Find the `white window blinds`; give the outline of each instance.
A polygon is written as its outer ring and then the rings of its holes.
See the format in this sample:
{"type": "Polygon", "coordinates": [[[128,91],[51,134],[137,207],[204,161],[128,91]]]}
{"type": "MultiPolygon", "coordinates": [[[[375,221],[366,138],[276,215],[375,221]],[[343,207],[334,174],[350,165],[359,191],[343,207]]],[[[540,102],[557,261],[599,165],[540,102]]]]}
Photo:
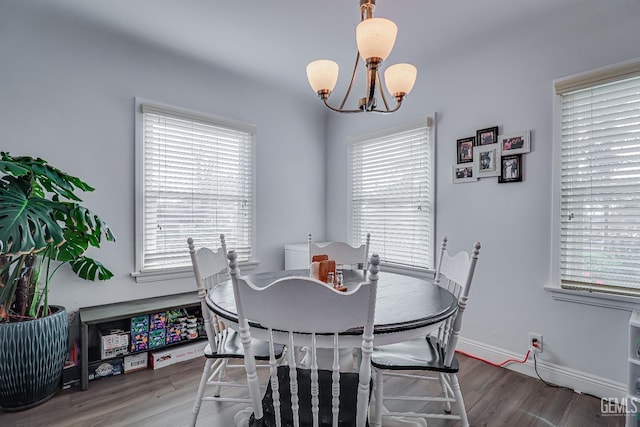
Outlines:
{"type": "Polygon", "coordinates": [[[198,246],[220,247],[219,234],[224,234],[229,249],[237,250],[239,260],[248,260],[252,249],[253,217],[253,149],[254,133],[251,128],[236,128],[202,117],[142,105],[143,175],[142,252],[140,272],[191,266],[186,242],[188,237],[194,238],[198,246]]]}
{"type": "Polygon", "coordinates": [[[400,131],[358,140],[351,145],[350,154],[352,244],[359,245],[363,243],[367,233],[371,233],[370,253],[378,253],[383,262],[404,266],[423,268],[433,268],[433,220],[434,216],[433,183],[433,149],[430,127],[423,122],[421,125],[400,131]]]}
{"type": "Polygon", "coordinates": [[[637,294],[640,289],[640,77],[633,77],[611,83],[593,85],[589,88],[561,93],[562,130],[561,209],[560,256],[562,287],[625,294],[637,294]]]}

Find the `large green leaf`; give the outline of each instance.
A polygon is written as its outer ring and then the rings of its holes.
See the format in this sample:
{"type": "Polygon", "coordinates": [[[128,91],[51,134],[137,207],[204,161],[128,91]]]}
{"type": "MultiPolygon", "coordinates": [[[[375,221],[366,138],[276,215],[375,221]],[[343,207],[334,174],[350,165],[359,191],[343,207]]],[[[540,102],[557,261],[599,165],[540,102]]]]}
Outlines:
{"type": "Polygon", "coordinates": [[[39,251],[45,248],[49,242],[58,245],[64,241],[63,228],[55,218],[56,214],[67,212],[67,207],[63,204],[35,196],[26,189],[24,183],[15,178],[9,176],[4,178],[10,185],[0,187],[0,241],[4,246],[1,253],[8,254],[20,254],[39,251]]]}
{"type": "Polygon", "coordinates": [[[74,192],[75,188],[85,191],[95,191],[92,187],[79,178],[68,174],[48,164],[45,160],[26,156],[17,157],[13,157],[3,151],[0,155],[0,170],[11,174],[15,176],[20,176],[24,175],[24,168],[31,174],[33,190],[37,195],[44,197],[45,193],[43,189],[51,193],[57,194],[67,199],[77,201],[82,201],[74,192]]]}
{"type": "Polygon", "coordinates": [[[64,243],[59,246],[52,249],[52,254],[51,258],[63,262],[69,262],[81,256],[88,248],[88,240],[85,234],[73,230],[65,229],[64,233],[65,239],[64,243]]]}
{"type": "Polygon", "coordinates": [[[105,268],[103,264],[86,256],[82,256],[70,263],[73,270],[76,274],[79,277],[86,280],[96,280],[96,278],[100,280],[107,280],[113,277],[113,273],[106,268],[105,268]]]}
{"type": "Polygon", "coordinates": [[[107,241],[115,241],[115,237],[106,223],[89,209],[73,202],[64,202],[69,212],[63,217],[58,218],[64,221],[66,226],[66,230],[70,230],[80,235],[87,240],[87,243],[95,247],[100,247],[101,241],[103,234],[107,241]]]}
{"type": "Polygon", "coordinates": [[[10,174],[14,176],[22,176],[28,173],[29,169],[15,163],[3,160],[0,160],[0,171],[4,173],[10,174]]]}
{"type": "Polygon", "coordinates": [[[113,234],[106,223],[88,209],[74,202],[61,202],[68,208],[67,213],[58,213],[58,219],[65,222],[64,234],[65,242],[52,250],[51,258],[61,262],[69,262],[75,274],[86,280],[106,280],[112,277],[112,273],[99,262],[83,255],[90,246],[99,247],[103,234],[108,241],[115,241],[113,234]]]}

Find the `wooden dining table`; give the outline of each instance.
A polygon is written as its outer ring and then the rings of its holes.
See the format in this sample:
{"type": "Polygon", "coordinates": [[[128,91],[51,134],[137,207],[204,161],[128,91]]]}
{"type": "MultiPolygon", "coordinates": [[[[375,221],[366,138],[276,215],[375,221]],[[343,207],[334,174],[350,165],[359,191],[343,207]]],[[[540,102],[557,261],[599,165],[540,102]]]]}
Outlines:
{"type": "MultiPolygon", "coordinates": [[[[381,271],[378,280],[374,328],[374,346],[396,343],[426,336],[457,311],[458,301],[451,292],[434,284],[432,279],[422,279],[406,275],[381,271]]],[[[211,289],[207,296],[207,306],[230,327],[237,330],[238,320],[232,284],[229,280],[211,289]]],[[[285,270],[242,275],[257,287],[263,287],[279,279],[292,276],[309,277],[309,269],[285,270]]],[[[359,347],[362,339],[362,328],[355,328],[341,333],[339,338],[340,346],[346,349],[359,347]]],[[[365,279],[365,272],[360,270],[343,270],[344,284],[348,289],[352,289],[365,279]]],[[[385,418],[385,426],[403,427],[425,425],[423,420],[397,418],[393,419],[385,418]]],[[[267,339],[267,330],[259,324],[249,321],[252,337],[267,339]]],[[[317,347],[323,347],[323,340],[317,336],[317,347]]],[[[288,342],[285,334],[281,340],[284,345],[288,342]]],[[[327,337],[327,347],[333,342],[327,337]]],[[[278,340],[276,332],[273,339],[278,340]]]]}
{"type": "MultiPolygon", "coordinates": [[[[444,320],[451,316],[457,311],[458,301],[451,292],[434,284],[432,280],[422,279],[410,276],[381,271],[379,275],[375,313],[374,332],[374,342],[376,346],[400,342],[427,335],[431,332],[444,320]]],[[[237,328],[237,314],[231,281],[229,280],[211,289],[207,296],[207,304],[211,310],[233,328],[237,328]]],[[[287,270],[257,273],[242,276],[258,287],[263,287],[278,279],[294,276],[309,277],[309,269],[301,270],[287,270]]],[[[356,328],[340,334],[341,346],[348,347],[359,347],[363,329],[356,328]]],[[[344,283],[350,290],[364,280],[364,272],[360,270],[343,270],[344,283]]],[[[261,333],[266,333],[266,329],[251,321],[252,336],[260,337],[261,333]]]]}

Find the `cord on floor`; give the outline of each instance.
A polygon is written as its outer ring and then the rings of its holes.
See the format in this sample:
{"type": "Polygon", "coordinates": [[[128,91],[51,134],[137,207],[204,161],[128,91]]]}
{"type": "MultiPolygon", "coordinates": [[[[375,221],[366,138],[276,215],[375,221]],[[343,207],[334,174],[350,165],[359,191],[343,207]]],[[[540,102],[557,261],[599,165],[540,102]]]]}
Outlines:
{"type": "Polygon", "coordinates": [[[569,388],[567,387],[550,383],[544,380],[540,375],[537,368],[537,359],[535,351],[533,354],[534,366],[534,370],[536,374],[540,381],[541,381],[546,385],[550,387],[559,388],[569,388]]]}
{"type": "Polygon", "coordinates": [[[480,357],[465,352],[457,349],[456,352],[475,359],[479,360],[483,362],[497,367],[501,367],[509,363],[519,363],[521,364],[526,362],[531,352],[531,350],[528,351],[522,361],[515,359],[508,359],[500,363],[496,363],[480,357]]]}
{"type": "MultiPolygon", "coordinates": [[[[549,387],[558,388],[565,388],[575,392],[572,388],[551,383],[548,382],[542,378],[538,371],[537,364],[537,353],[531,349],[529,349],[526,354],[523,360],[512,359],[508,359],[500,363],[493,362],[483,358],[465,352],[461,350],[456,350],[456,352],[462,354],[466,356],[483,362],[496,367],[502,367],[509,363],[517,363],[521,364],[525,363],[528,359],[530,354],[533,353],[534,366],[534,370],[539,380],[549,387]]],[[[581,393],[584,394],[589,394],[587,393],[581,393]]]]}

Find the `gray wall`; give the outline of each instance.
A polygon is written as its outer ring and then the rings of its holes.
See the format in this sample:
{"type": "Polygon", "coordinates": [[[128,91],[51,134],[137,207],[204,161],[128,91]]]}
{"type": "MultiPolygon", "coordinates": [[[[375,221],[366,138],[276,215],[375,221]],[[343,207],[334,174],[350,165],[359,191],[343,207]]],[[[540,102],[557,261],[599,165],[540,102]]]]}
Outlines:
{"type": "Polygon", "coordinates": [[[65,305],[69,309],[112,302],[196,290],[193,279],[137,284],[130,276],[134,266],[134,96],[257,125],[256,230],[255,258],[261,261],[259,268],[265,271],[283,268],[283,244],[305,241],[308,231],[321,236],[325,234],[323,200],[315,194],[324,194],[325,134],[325,117],[315,99],[296,98],[269,84],[263,84],[172,54],[75,22],[62,16],[15,3],[2,5],[0,17],[0,109],[1,149],[15,155],[39,156],[65,171],[84,179],[97,190],[84,196],[85,203],[109,223],[117,238],[116,244],[105,243],[100,251],[91,253],[114,272],[115,277],[107,282],[86,283],[63,269],[56,275],[51,294],[51,302],[65,305]]]}
{"type": "Polygon", "coordinates": [[[347,178],[347,138],[402,123],[437,112],[437,161],[436,238],[447,235],[452,250],[470,250],[474,241],[481,240],[482,248],[462,333],[464,337],[519,354],[527,352],[529,331],[543,333],[545,351],[542,360],[620,382],[626,382],[627,326],[630,312],[555,301],[542,286],[550,284],[552,161],[552,81],[568,75],[640,56],[637,42],[640,38],[640,4],[636,1],[588,2],[573,16],[559,16],[554,20],[524,24],[518,34],[498,34],[491,43],[458,50],[448,56],[432,58],[419,66],[418,83],[401,110],[390,117],[375,115],[357,117],[332,115],[329,122],[327,191],[335,207],[327,213],[327,239],[338,240],[348,235],[347,196],[343,183],[347,178]],[[476,130],[496,125],[502,134],[532,129],[532,152],[524,156],[524,182],[498,185],[497,178],[485,178],[473,183],[452,184],[451,169],[456,159],[456,139],[475,135],[476,130]]]}

